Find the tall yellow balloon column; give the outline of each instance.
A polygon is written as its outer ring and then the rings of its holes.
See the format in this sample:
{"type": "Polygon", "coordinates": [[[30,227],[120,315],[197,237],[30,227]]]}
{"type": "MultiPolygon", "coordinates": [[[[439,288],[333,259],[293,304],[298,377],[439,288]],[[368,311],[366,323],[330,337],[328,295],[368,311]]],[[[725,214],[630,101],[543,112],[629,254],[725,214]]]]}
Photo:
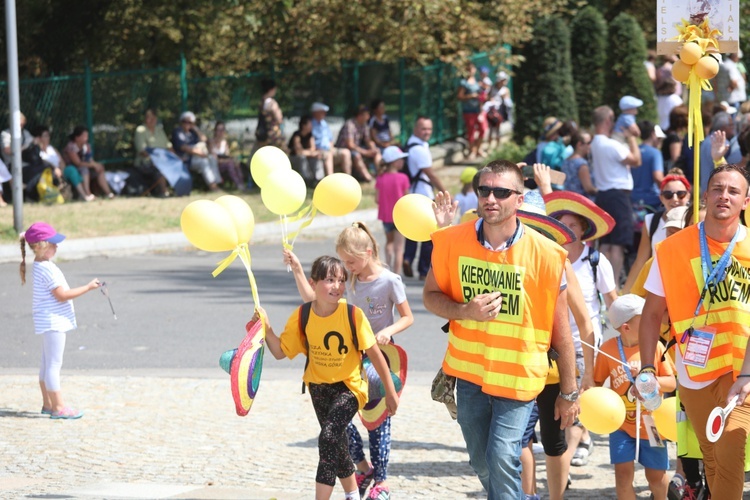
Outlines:
{"type": "MultiPolygon", "coordinates": [[[[719,69],[719,61],[718,57],[719,47],[717,37],[722,35],[720,31],[710,28],[707,17],[700,24],[696,25],[684,20],[678,28],[679,34],[675,39],[684,43],[679,52],[679,60],[674,63],[672,69],[672,76],[678,81],[687,85],[689,94],[688,111],[688,145],[694,149],[693,202],[694,207],[699,206],[700,186],[700,156],[699,152],[700,144],[704,139],[703,122],[701,112],[701,96],[702,90],[712,90],[709,80],[717,76],[719,69]]],[[[699,223],[699,210],[694,210],[694,222],[699,223]]]]}

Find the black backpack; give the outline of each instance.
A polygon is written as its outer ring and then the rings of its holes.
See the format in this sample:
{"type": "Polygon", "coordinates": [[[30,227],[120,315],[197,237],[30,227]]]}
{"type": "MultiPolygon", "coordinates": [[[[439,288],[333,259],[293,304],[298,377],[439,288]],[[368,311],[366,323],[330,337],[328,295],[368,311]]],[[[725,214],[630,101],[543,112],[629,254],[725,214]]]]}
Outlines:
{"type": "MultiPolygon", "coordinates": [[[[423,182],[431,187],[433,186],[431,182],[421,177],[421,169],[415,174],[417,175],[412,175],[409,167],[408,158],[405,158],[404,163],[400,171],[405,174],[409,179],[410,186],[410,190],[415,186],[417,182],[423,182]]],[[[404,152],[408,153],[413,147],[421,145],[418,143],[410,143],[412,144],[407,144],[404,152]]]]}
{"type": "MultiPolygon", "coordinates": [[[[300,330],[305,338],[305,347],[307,351],[307,355],[304,372],[306,370],[309,364],[309,345],[307,340],[306,329],[309,319],[312,302],[305,302],[299,309],[298,321],[300,330]]],[[[356,351],[360,351],[359,346],[356,327],[356,322],[354,316],[355,306],[347,303],[347,316],[349,320],[350,329],[352,333],[352,340],[356,351]]],[[[348,348],[342,344],[340,348],[345,354],[348,348]]],[[[302,393],[305,394],[305,384],[303,380],[302,387],[302,393]]],[[[327,336],[323,343],[327,346],[327,336]]]]}

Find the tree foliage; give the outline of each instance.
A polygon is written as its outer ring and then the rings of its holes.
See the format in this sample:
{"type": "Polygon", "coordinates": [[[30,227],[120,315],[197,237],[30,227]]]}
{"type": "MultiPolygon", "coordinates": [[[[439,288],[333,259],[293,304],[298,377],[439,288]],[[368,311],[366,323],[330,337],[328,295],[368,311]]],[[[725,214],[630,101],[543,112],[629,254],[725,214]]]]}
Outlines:
{"type": "MultiPolygon", "coordinates": [[[[78,0],[25,0],[18,3],[19,55],[22,76],[35,76],[79,70],[87,59],[95,70],[132,67],[174,66],[183,52],[192,68],[205,74],[238,73],[271,67],[293,67],[310,71],[337,65],[343,60],[364,60],[393,62],[402,57],[418,63],[464,59],[473,52],[487,50],[498,41],[514,45],[531,38],[533,22],[537,17],[568,9],[568,0],[506,0],[498,2],[462,0],[250,0],[78,0]]],[[[5,51],[3,46],[0,63],[5,64],[5,51]]]]}
{"type": "Polygon", "coordinates": [[[592,114],[594,108],[604,103],[605,67],[607,60],[607,38],[608,28],[603,16],[596,8],[590,6],[581,10],[574,18],[571,23],[571,61],[573,69],[573,78],[579,117],[582,125],[587,126],[590,122],[592,114]]]}
{"type": "Polygon", "coordinates": [[[547,116],[554,116],[563,120],[577,120],[577,110],[573,82],[570,52],[570,32],[565,22],[558,16],[549,16],[539,20],[534,26],[534,36],[521,51],[524,61],[518,70],[515,83],[516,99],[516,119],[515,130],[516,136],[520,141],[526,136],[537,137],[541,132],[543,119],[547,116]]]}
{"type": "Polygon", "coordinates": [[[649,120],[656,123],[657,118],[654,89],[653,85],[648,77],[644,63],[647,57],[646,42],[642,31],[634,17],[624,13],[617,16],[609,25],[609,43],[606,88],[606,101],[615,111],[619,112],[618,103],[620,98],[625,95],[631,95],[643,100],[644,104],[639,110],[638,120],[649,120]]]}

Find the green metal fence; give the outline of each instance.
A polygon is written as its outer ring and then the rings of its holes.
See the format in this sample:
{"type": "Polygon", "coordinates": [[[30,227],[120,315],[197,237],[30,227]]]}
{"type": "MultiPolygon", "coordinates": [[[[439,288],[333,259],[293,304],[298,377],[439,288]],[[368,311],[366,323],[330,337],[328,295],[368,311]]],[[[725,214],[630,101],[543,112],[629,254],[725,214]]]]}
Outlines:
{"type": "MultiPolygon", "coordinates": [[[[131,70],[103,73],[93,72],[87,65],[83,73],[20,81],[21,110],[26,114],[28,130],[42,124],[51,127],[53,145],[61,149],[75,125],[83,124],[91,131],[90,138],[97,159],[105,163],[126,163],[132,160],[132,138],[136,126],[142,122],[143,112],[148,107],[156,108],[168,134],[176,124],[180,113],[190,108],[204,124],[218,120],[230,121],[256,118],[261,95],[260,82],[263,78],[274,78],[278,85],[277,97],[286,118],[306,114],[312,101],[323,101],[332,108],[328,115],[348,118],[360,103],[369,104],[372,99],[383,98],[390,118],[401,125],[401,141],[405,143],[417,115],[430,116],[434,123],[433,143],[440,143],[463,134],[463,127],[456,95],[458,76],[454,67],[440,62],[425,67],[410,67],[403,61],[391,64],[368,62],[345,62],[338,68],[310,73],[290,70],[207,77],[192,77],[183,57],[176,67],[131,70]]],[[[486,54],[476,54],[473,59],[477,66],[489,66],[494,76],[495,67],[491,66],[486,54]]],[[[241,145],[250,144],[254,131],[246,127],[242,137],[235,137],[241,145]]],[[[9,121],[7,107],[0,109],[0,128],[6,128],[9,121]]],[[[0,102],[7,102],[7,81],[0,83],[0,102]]]]}

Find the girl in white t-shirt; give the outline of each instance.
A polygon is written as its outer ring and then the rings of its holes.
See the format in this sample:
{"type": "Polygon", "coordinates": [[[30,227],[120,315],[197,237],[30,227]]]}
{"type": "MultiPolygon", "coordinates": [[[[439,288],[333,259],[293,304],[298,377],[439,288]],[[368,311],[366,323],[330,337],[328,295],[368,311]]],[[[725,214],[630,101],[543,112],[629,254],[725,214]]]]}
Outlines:
{"type": "Polygon", "coordinates": [[[74,308],[72,300],[102,285],[97,278],[85,285],[71,290],[62,272],[51,260],[55,255],[58,244],[64,240],[65,236],[56,232],[48,223],[38,222],[31,225],[20,237],[22,260],[20,266],[20,273],[22,285],[26,280],[25,247],[27,243],[35,255],[33,271],[33,292],[32,315],[34,321],[35,333],[43,336],[43,347],[39,381],[43,399],[42,414],[47,414],[53,419],[76,419],[82,416],[83,412],[65,406],[60,387],[60,375],[66,338],[66,332],[77,328],[74,308]]]}

